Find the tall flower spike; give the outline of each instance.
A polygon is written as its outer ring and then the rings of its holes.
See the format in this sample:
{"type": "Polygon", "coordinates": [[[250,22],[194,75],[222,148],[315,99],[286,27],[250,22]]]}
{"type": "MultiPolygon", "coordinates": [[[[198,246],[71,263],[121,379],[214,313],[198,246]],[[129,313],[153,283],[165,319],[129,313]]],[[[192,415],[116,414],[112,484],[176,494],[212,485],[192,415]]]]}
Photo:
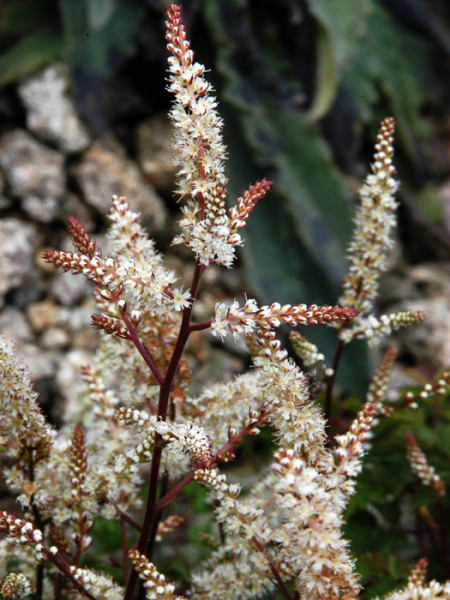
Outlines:
{"type": "Polygon", "coordinates": [[[393,118],[387,118],[381,124],[375,147],[376,152],[374,158],[372,169],[360,191],[360,197],[361,203],[356,213],[354,234],[348,250],[350,265],[349,272],[343,283],[343,293],[338,303],[355,308],[359,313],[369,313],[372,308],[373,302],[377,294],[379,276],[387,267],[386,257],[388,249],[392,246],[391,233],[396,223],[395,211],[397,206],[394,196],[398,186],[397,181],[393,178],[394,170],[392,163],[394,122],[393,118]]]}
{"type": "Polygon", "coordinates": [[[181,222],[182,234],[175,239],[173,243],[184,243],[191,247],[203,264],[208,264],[212,260],[230,266],[232,259],[232,247],[227,243],[230,233],[228,216],[225,211],[223,191],[227,182],[224,172],[225,147],[223,143],[221,131],[223,123],[216,110],[217,102],[211,94],[212,87],[203,77],[205,69],[203,65],[194,62],[194,57],[181,18],[181,8],[172,4],[167,12],[166,31],[167,47],[172,56],[169,59],[169,91],[176,97],[170,114],[175,130],[175,138],[174,145],[176,162],[179,167],[177,192],[181,198],[187,198],[188,202],[183,208],[184,217],[181,222]],[[223,244],[217,243],[221,237],[223,244]]]}

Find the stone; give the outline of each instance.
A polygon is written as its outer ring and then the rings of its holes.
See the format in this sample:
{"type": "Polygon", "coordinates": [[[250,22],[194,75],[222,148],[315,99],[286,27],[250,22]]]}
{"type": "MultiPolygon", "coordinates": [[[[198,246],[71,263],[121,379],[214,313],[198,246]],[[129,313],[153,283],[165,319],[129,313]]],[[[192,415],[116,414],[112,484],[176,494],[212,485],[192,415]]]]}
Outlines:
{"type": "Polygon", "coordinates": [[[57,271],[54,276],[50,287],[52,296],[61,304],[65,306],[70,306],[78,303],[85,298],[91,295],[95,286],[82,275],[77,275],[75,276],[71,273],[65,273],[57,271]]]}
{"type": "Polygon", "coordinates": [[[170,122],[166,115],[164,114],[152,118],[140,124],[136,132],[138,161],[141,168],[148,182],[155,186],[157,189],[166,194],[170,194],[174,188],[174,184],[176,172],[176,167],[174,163],[174,153],[172,145],[172,130],[170,122]]]}
{"type": "Polygon", "coordinates": [[[90,142],[90,137],[87,129],[79,119],[68,93],[70,84],[67,66],[57,63],[46,68],[38,74],[32,76],[19,86],[18,92],[26,110],[26,118],[27,128],[43,140],[52,142],[65,153],[76,153],[85,150],[90,142]]]}
{"type": "Polygon", "coordinates": [[[33,226],[22,222],[13,217],[0,220],[0,305],[3,304],[4,295],[11,290],[20,287],[33,267],[33,260],[36,244],[36,232],[33,226]]]}
{"type": "Polygon", "coordinates": [[[7,306],[0,313],[0,331],[2,335],[6,335],[10,338],[14,340],[16,344],[20,345],[25,342],[31,342],[33,339],[33,334],[29,324],[23,313],[23,312],[12,306],[7,306]]]}
{"type": "Polygon", "coordinates": [[[109,213],[112,195],[125,196],[130,204],[131,209],[140,213],[151,234],[163,228],[166,220],[166,212],[163,202],[150,184],[145,183],[143,176],[137,167],[126,155],[124,148],[113,137],[109,136],[95,142],[83,155],[81,162],[74,168],[73,173],[82,192],[86,202],[104,214],[109,213]]]}
{"type": "Polygon", "coordinates": [[[71,340],[69,333],[65,329],[58,327],[48,327],[43,334],[41,340],[41,344],[43,348],[50,350],[54,350],[62,348],[68,346],[71,340]]]}
{"type": "Polygon", "coordinates": [[[0,139],[0,163],[13,196],[22,199],[24,211],[30,211],[31,218],[46,222],[52,221],[58,215],[59,207],[65,192],[64,158],[62,154],[51,149],[38,142],[29,134],[23,130],[17,129],[3,135],[0,139]]]}
{"type": "Polygon", "coordinates": [[[27,310],[27,315],[33,329],[37,332],[41,332],[47,328],[55,324],[57,320],[58,307],[55,302],[49,299],[43,301],[34,303],[29,306],[27,310]]]}

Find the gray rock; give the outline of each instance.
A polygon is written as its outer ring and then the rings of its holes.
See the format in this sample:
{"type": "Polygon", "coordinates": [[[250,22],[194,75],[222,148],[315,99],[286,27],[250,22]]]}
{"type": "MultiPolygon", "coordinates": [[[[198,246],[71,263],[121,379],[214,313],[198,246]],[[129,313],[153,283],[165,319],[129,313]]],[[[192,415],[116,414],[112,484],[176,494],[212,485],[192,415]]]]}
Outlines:
{"type": "Polygon", "coordinates": [[[0,165],[3,169],[7,181],[11,189],[12,195],[22,199],[24,209],[30,211],[31,217],[47,223],[58,215],[59,206],[65,191],[64,156],[36,141],[30,134],[22,130],[14,130],[0,137],[0,165]]]}
{"type": "Polygon", "coordinates": [[[53,142],[63,151],[69,153],[81,152],[86,149],[90,142],[90,138],[87,130],[80,120],[68,95],[69,83],[67,68],[62,64],[54,64],[27,80],[19,86],[18,91],[27,112],[27,127],[43,140],[53,142]]]}
{"type": "Polygon", "coordinates": [[[14,218],[5,218],[0,221],[0,305],[3,305],[3,297],[8,291],[19,287],[23,283],[26,276],[28,276],[33,266],[33,259],[36,247],[36,231],[31,225],[25,224],[14,218]]]}
{"type": "Polygon", "coordinates": [[[151,232],[161,229],[166,221],[166,212],[163,202],[151,185],[145,183],[142,174],[133,162],[128,159],[122,146],[113,137],[108,137],[95,142],[84,154],[81,162],[74,170],[74,175],[82,191],[86,202],[105,214],[110,211],[112,195],[125,196],[129,202],[132,209],[140,213],[151,232]]]}
{"type": "Polygon", "coordinates": [[[22,311],[18,310],[14,307],[8,305],[0,314],[0,332],[7,335],[9,338],[14,339],[15,343],[19,345],[25,342],[29,342],[33,340],[33,334],[29,324],[22,311]]]}
{"type": "Polygon", "coordinates": [[[162,114],[142,123],[137,130],[137,138],[138,160],[140,166],[148,181],[158,189],[165,193],[169,193],[173,190],[176,170],[173,158],[174,152],[172,146],[172,128],[166,114],[162,114]]]}
{"type": "Polygon", "coordinates": [[[58,271],[55,274],[51,284],[51,290],[52,296],[62,304],[66,306],[70,306],[76,304],[83,299],[91,295],[93,291],[94,287],[84,276],[80,275],[75,276],[70,273],[65,273],[58,271]]]}

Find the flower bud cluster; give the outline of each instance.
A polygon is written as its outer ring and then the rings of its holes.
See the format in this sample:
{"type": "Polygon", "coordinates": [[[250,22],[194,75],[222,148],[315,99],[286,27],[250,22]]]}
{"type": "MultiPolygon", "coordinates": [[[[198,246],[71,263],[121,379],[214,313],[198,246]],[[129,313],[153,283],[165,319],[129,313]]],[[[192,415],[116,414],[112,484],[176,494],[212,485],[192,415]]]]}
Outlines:
{"type": "Polygon", "coordinates": [[[85,228],[77,219],[72,216],[70,216],[67,222],[67,229],[75,249],[81,254],[85,255],[101,257],[101,251],[97,246],[95,240],[93,240],[87,232],[85,228]]]}
{"type": "Polygon", "coordinates": [[[185,516],[173,514],[175,515],[170,515],[163,521],[158,524],[157,532],[155,540],[160,542],[165,535],[170,533],[173,531],[186,521],[185,516]]]}
{"type": "Polygon", "coordinates": [[[27,577],[21,573],[17,573],[11,572],[6,575],[0,585],[0,594],[3,599],[9,598],[13,599],[18,598],[23,598],[32,595],[33,591],[31,584],[27,577]]]}
{"type": "Polygon", "coordinates": [[[310,342],[297,331],[292,331],[289,335],[290,342],[297,356],[302,360],[304,365],[308,367],[317,367],[318,363],[325,361],[324,353],[320,353],[316,345],[310,342]]]}
{"type": "Polygon", "coordinates": [[[450,371],[444,371],[436,382],[425,384],[420,391],[415,393],[411,391],[405,393],[402,401],[398,406],[404,408],[404,407],[417,408],[421,401],[437,396],[445,396],[450,395],[450,371]]]}
{"type": "Polygon", "coordinates": [[[407,584],[414,587],[421,586],[425,584],[427,574],[428,562],[426,558],[420,558],[416,563],[413,568],[409,575],[407,584]]]}
{"type": "Polygon", "coordinates": [[[119,402],[119,400],[112,390],[108,390],[106,387],[103,379],[97,370],[92,365],[81,365],[81,374],[83,379],[88,386],[90,398],[94,406],[94,412],[96,416],[107,418],[111,418],[119,402]]]}
{"type": "Polygon", "coordinates": [[[395,348],[391,348],[386,351],[380,364],[373,375],[367,394],[367,401],[375,404],[379,413],[385,415],[390,414],[389,407],[382,406],[382,403],[387,391],[388,382],[397,356],[397,351],[395,348]]]}
{"type": "MultiPolygon", "coordinates": [[[[236,235],[238,230],[245,227],[247,219],[259,200],[268,192],[273,182],[267,179],[263,179],[248,187],[250,188],[244,192],[242,197],[238,198],[235,206],[229,210],[230,224],[230,233],[232,236],[236,235]]],[[[236,244],[241,243],[239,237],[239,241],[236,237],[236,244]]]]}
{"type": "Polygon", "coordinates": [[[426,316],[420,311],[401,311],[403,312],[393,313],[386,315],[381,315],[378,319],[373,315],[364,316],[359,314],[350,326],[342,328],[339,332],[339,336],[341,340],[347,343],[356,338],[365,338],[370,347],[377,344],[384,338],[390,335],[393,331],[420,323],[426,316]]]}
{"type": "Polygon", "coordinates": [[[338,322],[348,324],[357,314],[352,308],[326,305],[322,306],[301,304],[293,306],[289,304],[283,305],[276,302],[268,306],[259,307],[254,299],[248,299],[242,309],[236,300],[229,306],[222,302],[216,302],[215,314],[211,324],[212,334],[223,338],[230,332],[236,337],[240,335],[248,335],[258,328],[269,329],[278,327],[283,324],[287,324],[291,326],[304,325],[317,325],[329,324],[338,322]]]}
{"type": "Polygon", "coordinates": [[[205,432],[203,427],[189,422],[179,424],[170,422],[158,421],[155,428],[157,432],[161,435],[163,440],[170,443],[173,450],[177,450],[189,456],[191,464],[195,468],[209,467],[212,460],[211,444],[209,439],[205,432]]]}
{"type": "Polygon", "coordinates": [[[442,497],[444,496],[446,492],[445,485],[441,478],[436,472],[434,468],[429,464],[425,455],[412,434],[408,432],[405,435],[405,439],[407,452],[407,456],[412,472],[419,478],[423,485],[430,488],[437,496],[442,497]]]}
{"type": "Polygon", "coordinates": [[[338,460],[337,474],[344,476],[340,489],[349,496],[355,492],[355,479],[362,469],[362,462],[361,460],[365,453],[365,442],[369,438],[371,429],[374,423],[374,419],[377,412],[377,403],[372,400],[368,400],[351,425],[347,433],[335,436],[335,440],[338,445],[335,454],[338,460]]]}
{"type": "Polygon", "coordinates": [[[4,532],[19,545],[28,546],[33,550],[34,560],[38,563],[45,559],[46,550],[42,542],[43,540],[43,535],[41,530],[34,527],[32,523],[16,517],[7,511],[0,511],[0,532],[4,532]]]}
{"type": "MultiPolygon", "coordinates": [[[[74,579],[83,586],[84,589],[91,593],[92,596],[99,599],[103,598],[109,600],[122,600],[123,598],[124,590],[112,580],[110,576],[98,573],[90,569],[80,568],[74,566],[70,566],[70,572],[74,579]]],[[[76,598],[81,600],[85,595],[80,593],[76,598]]]]}
{"type": "Polygon", "coordinates": [[[143,586],[145,590],[147,600],[185,600],[184,596],[175,595],[175,584],[166,581],[165,575],[158,572],[156,566],[136,550],[130,550],[129,556],[140,578],[143,582],[143,586]]]}

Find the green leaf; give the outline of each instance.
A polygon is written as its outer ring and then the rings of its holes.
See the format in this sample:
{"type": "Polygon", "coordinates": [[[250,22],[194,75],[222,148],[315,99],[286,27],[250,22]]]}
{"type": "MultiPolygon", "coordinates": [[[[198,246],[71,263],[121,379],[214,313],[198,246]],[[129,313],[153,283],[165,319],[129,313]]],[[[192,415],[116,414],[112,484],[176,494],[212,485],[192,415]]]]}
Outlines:
{"type": "Polygon", "coordinates": [[[50,27],[58,28],[57,15],[55,0],[41,0],[37,2],[34,0],[11,0],[0,7],[0,14],[1,32],[4,34],[13,34],[36,33],[40,30],[50,27]]]}
{"type": "Polygon", "coordinates": [[[366,34],[368,17],[372,7],[372,0],[361,0],[357,2],[350,0],[342,0],[338,2],[330,2],[326,0],[316,0],[307,4],[309,12],[315,17],[318,25],[317,40],[317,64],[315,96],[308,116],[313,120],[319,119],[327,113],[335,97],[343,69],[356,51],[357,46],[362,36],[366,34]]]}
{"type": "Polygon", "coordinates": [[[76,2],[69,0],[59,0],[59,4],[64,28],[65,52],[68,60],[73,68],[82,68],[98,75],[111,75],[113,64],[119,56],[129,56],[136,50],[135,38],[138,34],[145,13],[142,4],[137,0],[120,0],[110,1],[102,0],[101,6],[89,0],[80,0],[76,2]]]}
{"type": "Polygon", "coordinates": [[[55,60],[61,57],[61,52],[62,40],[60,34],[52,28],[48,27],[37,31],[33,34],[26,36],[0,57],[0,86],[2,86],[23,78],[31,74],[38,69],[55,60]]]}
{"type": "Polygon", "coordinates": [[[373,122],[374,111],[381,110],[379,117],[384,118],[388,110],[395,117],[397,126],[397,139],[413,161],[417,162],[419,157],[417,139],[424,136],[427,130],[423,119],[421,119],[420,108],[424,101],[424,93],[420,80],[420,72],[414,62],[414,54],[424,54],[423,44],[415,38],[405,33],[385,10],[376,4],[368,19],[367,32],[358,45],[352,61],[348,63],[343,74],[343,85],[352,92],[359,104],[363,120],[373,122]]]}

